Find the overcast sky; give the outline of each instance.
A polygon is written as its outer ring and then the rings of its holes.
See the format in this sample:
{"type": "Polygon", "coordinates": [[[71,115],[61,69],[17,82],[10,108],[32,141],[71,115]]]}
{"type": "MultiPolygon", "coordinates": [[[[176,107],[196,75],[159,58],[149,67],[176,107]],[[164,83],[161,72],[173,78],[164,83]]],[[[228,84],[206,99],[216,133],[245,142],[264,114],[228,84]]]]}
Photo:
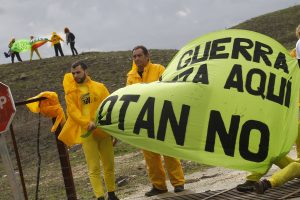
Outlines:
{"type": "MultiPolygon", "coordinates": [[[[67,26],[76,35],[76,47],[79,52],[96,51],[108,51],[129,50],[141,43],[149,48],[162,49],[180,49],[184,44],[197,37],[210,32],[227,28],[240,23],[248,19],[267,13],[300,4],[300,0],[84,0],[65,0],[61,1],[51,0],[0,0],[0,13],[1,17],[0,36],[0,46],[1,52],[0,63],[7,63],[11,60],[4,57],[3,52],[8,50],[7,46],[11,38],[22,39],[27,38],[31,35],[38,37],[49,37],[54,30],[65,39],[65,35],[62,30],[67,26]]],[[[39,50],[42,57],[50,57],[54,56],[54,50],[49,44],[42,46],[39,50]]],[[[63,43],[63,50],[66,55],[71,55],[70,47],[63,43]]],[[[29,60],[29,52],[21,53],[21,57],[25,60],[29,60]]],[[[37,59],[36,54],[33,59],[37,59]]]]}

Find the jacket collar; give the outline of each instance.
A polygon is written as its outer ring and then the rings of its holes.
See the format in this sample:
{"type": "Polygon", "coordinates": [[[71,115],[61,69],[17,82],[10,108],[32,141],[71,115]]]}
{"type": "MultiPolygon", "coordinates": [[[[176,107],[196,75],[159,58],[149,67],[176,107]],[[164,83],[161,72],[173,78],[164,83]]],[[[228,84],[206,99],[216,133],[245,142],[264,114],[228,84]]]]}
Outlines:
{"type": "MultiPolygon", "coordinates": [[[[65,74],[63,82],[63,86],[66,94],[67,94],[75,90],[77,90],[79,84],[77,83],[76,82],[73,77],[72,73],[68,73],[66,74],[65,74]]],[[[87,78],[86,84],[89,85],[90,85],[91,81],[92,81],[90,77],[89,76],[85,77],[87,78]]]]}
{"type": "MultiPolygon", "coordinates": [[[[138,75],[139,77],[138,72],[138,68],[133,60],[132,68],[128,73],[127,75],[138,75]]],[[[150,60],[149,61],[147,64],[144,68],[144,72],[147,73],[148,72],[150,67],[152,64],[150,60]]]]}

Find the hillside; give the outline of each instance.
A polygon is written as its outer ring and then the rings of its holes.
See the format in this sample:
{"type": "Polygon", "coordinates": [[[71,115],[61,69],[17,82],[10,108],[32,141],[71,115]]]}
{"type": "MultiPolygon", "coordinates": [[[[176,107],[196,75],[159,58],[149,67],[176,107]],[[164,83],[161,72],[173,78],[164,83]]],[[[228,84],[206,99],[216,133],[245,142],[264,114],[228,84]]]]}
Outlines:
{"type": "MultiPolygon", "coordinates": [[[[70,67],[72,63],[78,60],[82,60],[87,63],[91,77],[105,84],[108,88],[110,92],[112,92],[121,87],[123,87],[126,81],[126,74],[131,68],[132,61],[131,58],[131,51],[120,51],[116,52],[93,52],[83,53],[75,57],[71,56],[48,58],[41,60],[18,62],[14,64],[8,64],[0,65],[1,74],[0,75],[0,81],[10,86],[15,101],[21,101],[33,96],[43,91],[54,91],[59,94],[60,98],[63,91],[62,84],[63,77],[65,73],[70,71],[70,67]]],[[[177,51],[175,50],[152,50],[151,53],[153,62],[161,63],[166,66],[167,64],[177,51]]]]}
{"type": "Polygon", "coordinates": [[[232,27],[233,28],[249,30],[255,31],[269,36],[275,39],[285,46],[288,50],[294,48],[297,41],[295,34],[296,27],[300,24],[300,5],[292,7],[267,14],[250,19],[236,26],[232,27]]]}
{"type": "MultiPolygon", "coordinates": [[[[15,102],[23,101],[44,91],[55,91],[59,95],[60,101],[65,108],[62,82],[64,74],[69,71],[72,63],[78,60],[83,60],[88,64],[90,73],[92,78],[105,84],[111,93],[118,89],[125,86],[126,76],[127,72],[131,69],[131,51],[117,51],[115,52],[88,52],[75,56],[56,57],[39,60],[35,60],[31,62],[27,61],[20,63],[0,65],[0,81],[10,86],[15,102]]],[[[30,197],[29,199],[33,199],[35,191],[37,152],[36,148],[37,138],[38,115],[32,114],[23,106],[17,108],[17,113],[13,122],[25,178],[27,190],[30,197]]],[[[294,32],[296,27],[300,21],[300,5],[286,9],[271,13],[251,19],[232,28],[244,29],[259,32],[270,36],[282,43],[286,48],[290,49],[294,47],[296,40],[294,32]]],[[[63,185],[60,173],[60,167],[57,155],[54,137],[50,132],[51,122],[46,118],[41,118],[41,129],[40,144],[42,159],[40,190],[40,196],[43,199],[65,199],[63,185]]],[[[118,189],[118,193],[122,198],[127,197],[136,192],[140,188],[147,189],[148,183],[142,156],[138,150],[120,142],[116,148],[116,177],[120,180],[124,180],[129,181],[128,185],[122,186],[118,189]]],[[[78,199],[92,199],[92,193],[88,178],[83,154],[80,148],[76,147],[69,151],[77,191],[78,195],[78,199]]],[[[151,56],[151,60],[155,63],[162,63],[165,67],[175,54],[177,50],[150,50],[151,56]]],[[[1,197],[7,199],[11,199],[10,189],[8,188],[7,179],[4,173],[3,167],[0,161],[0,189],[1,197]]],[[[196,171],[201,171],[203,166],[199,164],[187,161],[184,161],[184,168],[186,174],[196,171]]],[[[13,161],[14,157],[9,134],[7,134],[8,145],[13,161]]],[[[187,181],[196,182],[201,178],[195,178],[187,181]]],[[[191,40],[192,38],[188,38],[187,42],[191,40]]]]}

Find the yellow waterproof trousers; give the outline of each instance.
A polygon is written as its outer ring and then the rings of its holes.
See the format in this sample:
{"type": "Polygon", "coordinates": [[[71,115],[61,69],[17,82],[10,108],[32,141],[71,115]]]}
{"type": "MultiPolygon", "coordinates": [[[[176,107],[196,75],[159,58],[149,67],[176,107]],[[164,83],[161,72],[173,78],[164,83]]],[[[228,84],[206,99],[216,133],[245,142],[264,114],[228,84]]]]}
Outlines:
{"type": "Polygon", "coordinates": [[[115,191],[115,185],[114,162],[114,153],[111,136],[102,137],[93,134],[86,138],[82,138],[82,145],[87,164],[88,168],[88,172],[91,184],[96,198],[104,196],[104,191],[102,183],[101,177],[100,160],[102,164],[104,179],[107,191],[108,192],[115,191]]]}
{"type": "MultiPolygon", "coordinates": [[[[148,175],[153,186],[158,189],[163,190],[167,190],[166,181],[166,173],[163,167],[161,156],[161,155],[156,153],[144,150],[143,151],[144,157],[146,162],[148,175]]],[[[184,174],[182,169],[180,160],[177,159],[172,157],[167,156],[163,156],[164,158],[165,165],[171,183],[174,187],[180,185],[184,185],[185,181],[184,178],[184,174]]]]}
{"type": "Polygon", "coordinates": [[[300,178],[300,165],[299,161],[300,155],[300,124],[298,121],[298,137],[296,141],[296,145],[297,155],[298,158],[297,161],[290,159],[292,160],[287,160],[285,164],[288,162],[289,162],[289,164],[280,170],[274,173],[269,180],[272,186],[272,187],[276,187],[282,185],[287,182],[295,178],[300,178]]]}
{"type": "MultiPolygon", "coordinates": [[[[297,161],[287,156],[284,157],[278,161],[273,163],[276,165],[280,168],[282,169],[289,165],[291,163],[297,161]]],[[[300,158],[300,123],[298,120],[298,136],[295,142],[296,144],[297,158],[300,158]]],[[[247,180],[256,181],[256,182],[260,180],[263,175],[264,177],[264,174],[256,173],[250,173],[246,178],[247,180]]]]}
{"type": "MultiPolygon", "coordinates": [[[[277,166],[282,169],[289,165],[291,163],[295,161],[295,160],[289,157],[290,156],[286,156],[284,157],[279,160],[273,163],[277,166]]],[[[246,178],[247,180],[256,181],[256,182],[260,180],[265,174],[257,173],[253,173],[249,174],[246,178]]]]}
{"type": "Polygon", "coordinates": [[[300,178],[300,163],[298,162],[293,162],[289,164],[289,165],[282,169],[274,173],[270,179],[269,180],[272,186],[272,187],[276,187],[282,185],[287,182],[295,178],[300,178]]]}

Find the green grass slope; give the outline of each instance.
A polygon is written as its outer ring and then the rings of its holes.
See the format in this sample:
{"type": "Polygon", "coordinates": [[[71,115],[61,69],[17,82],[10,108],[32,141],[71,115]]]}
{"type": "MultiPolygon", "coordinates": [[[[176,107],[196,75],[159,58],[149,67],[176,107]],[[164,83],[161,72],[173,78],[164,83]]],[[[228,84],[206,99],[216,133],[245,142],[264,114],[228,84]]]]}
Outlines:
{"type": "Polygon", "coordinates": [[[295,34],[296,27],[300,24],[300,4],[289,8],[270,13],[250,19],[240,24],[231,28],[250,30],[258,32],[269,36],[275,39],[285,46],[288,50],[294,48],[297,41],[295,34]]]}

